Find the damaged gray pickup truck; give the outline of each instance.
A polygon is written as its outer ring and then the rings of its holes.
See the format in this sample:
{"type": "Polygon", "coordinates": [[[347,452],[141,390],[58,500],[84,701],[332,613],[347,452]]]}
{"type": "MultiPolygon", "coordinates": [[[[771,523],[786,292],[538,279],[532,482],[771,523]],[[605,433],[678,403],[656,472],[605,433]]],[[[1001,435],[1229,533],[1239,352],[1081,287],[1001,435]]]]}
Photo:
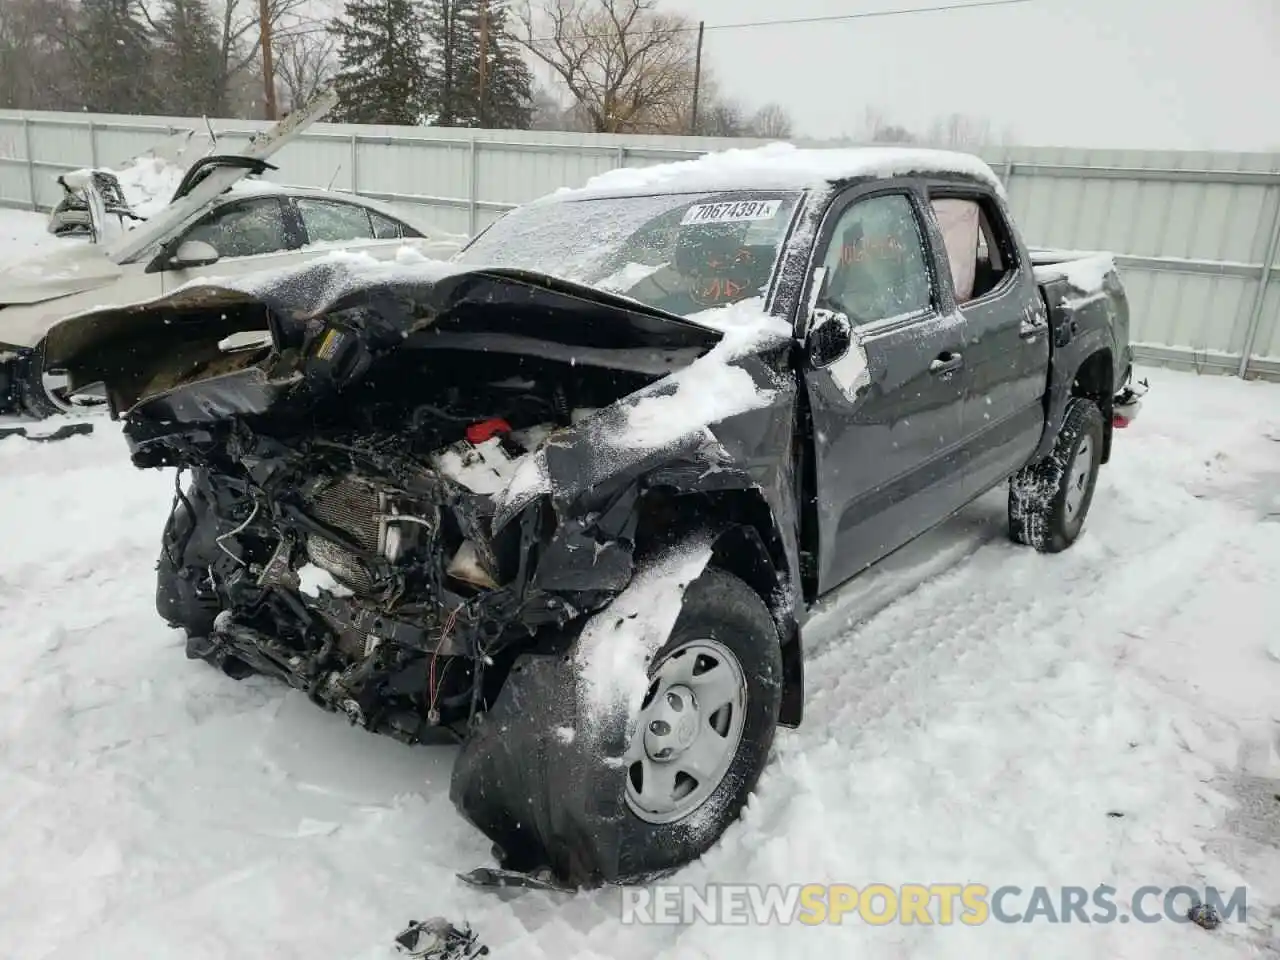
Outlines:
{"type": "Polygon", "coordinates": [[[1008,481],[1011,536],[1046,553],[1064,549],[1078,537],[1114,433],[1134,412],[1126,298],[1108,257],[1032,256],[1014,228],[1000,183],[979,159],[934,151],[809,151],[772,147],[604,176],[509,212],[447,264],[407,253],[391,264],[340,253],[285,271],[194,284],[150,303],[82,315],[51,330],[47,350],[77,388],[103,388],[139,468],[178,468],[175,503],[161,540],[157,602],[161,617],[188,634],[188,653],[234,676],[271,675],[366,728],[416,743],[450,737],[462,743],[450,794],[461,813],[492,839],[501,868],[587,886],[655,878],[703,855],[737,816],[764,769],[777,728],[802,721],[802,625],[816,601],[984,493],[1008,481]]]}

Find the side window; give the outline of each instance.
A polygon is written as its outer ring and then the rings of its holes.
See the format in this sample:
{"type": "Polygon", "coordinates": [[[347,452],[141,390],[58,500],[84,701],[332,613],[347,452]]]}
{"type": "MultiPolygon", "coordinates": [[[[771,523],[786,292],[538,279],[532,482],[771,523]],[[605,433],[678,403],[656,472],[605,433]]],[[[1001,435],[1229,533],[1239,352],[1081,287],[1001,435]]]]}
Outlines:
{"type": "Polygon", "coordinates": [[[405,235],[399,222],[369,210],[369,215],[373,228],[373,234],[376,239],[394,239],[405,235]]]}
{"type": "Polygon", "coordinates": [[[357,205],[303,198],[298,198],[295,203],[311,243],[330,243],[374,238],[374,231],[368,210],[357,205]]]}
{"type": "Polygon", "coordinates": [[[222,258],[254,256],[278,252],[288,247],[288,233],[280,204],[275,197],[224,205],[188,231],[183,240],[198,240],[211,244],[222,258]]]}
{"type": "Polygon", "coordinates": [[[1002,217],[990,204],[970,198],[934,198],[931,203],[942,235],[958,304],[962,305],[993,291],[1013,272],[1012,255],[1013,245],[1002,217]]]}
{"type": "Polygon", "coordinates": [[[824,262],[827,272],[822,301],[847,314],[855,326],[925,310],[933,304],[932,289],[919,223],[909,198],[901,193],[874,197],[856,202],[841,214],[829,243],[824,262]]]}

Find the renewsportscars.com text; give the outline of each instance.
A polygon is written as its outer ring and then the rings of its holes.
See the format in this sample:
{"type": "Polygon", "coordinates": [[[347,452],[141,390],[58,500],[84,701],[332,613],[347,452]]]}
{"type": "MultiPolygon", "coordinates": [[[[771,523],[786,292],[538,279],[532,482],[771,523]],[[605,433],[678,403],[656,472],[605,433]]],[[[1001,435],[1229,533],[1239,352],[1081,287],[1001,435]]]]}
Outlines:
{"type": "Polygon", "coordinates": [[[1241,887],[1228,891],[1212,888],[1142,886],[1122,892],[1109,885],[1055,887],[940,883],[936,884],[871,884],[860,888],[845,884],[764,885],[726,884],[700,888],[675,884],[622,889],[622,922],[630,924],[688,924],[696,922],[719,924],[836,924],[857,922],[875,925],[901,924],[974,926],[990,923],[1108,924],[1113,923],[1191,923],[1191,908],[1202,905],[1215,910],[1223,920],[1246,920],[1246,889],[1241,887]]]}

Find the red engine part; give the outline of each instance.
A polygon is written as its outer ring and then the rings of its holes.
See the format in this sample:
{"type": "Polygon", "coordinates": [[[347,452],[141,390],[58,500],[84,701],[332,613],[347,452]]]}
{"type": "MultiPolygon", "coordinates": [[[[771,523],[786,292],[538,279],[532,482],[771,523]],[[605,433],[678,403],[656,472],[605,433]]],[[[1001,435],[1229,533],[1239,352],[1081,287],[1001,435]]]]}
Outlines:
{"type": "Polygon", "coordinates": [[[501,418],[492,418],[470,425],[466,430],[466,439],[471,443],[477,445],[483,443],[499,434],[508,434],[512,432],[512,428],[508,422],[501,418]]]}

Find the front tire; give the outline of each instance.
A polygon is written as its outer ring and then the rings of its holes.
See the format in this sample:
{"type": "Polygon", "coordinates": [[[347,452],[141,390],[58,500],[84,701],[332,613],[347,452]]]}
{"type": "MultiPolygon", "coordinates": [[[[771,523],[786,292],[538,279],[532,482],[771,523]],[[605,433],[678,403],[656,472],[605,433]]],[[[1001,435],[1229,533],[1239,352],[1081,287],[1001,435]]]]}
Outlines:
{"type": "Polygon", "coordinates": [[[460,812],[492,840],[501,867],[525,873],[547,871],[563,883],[580,887],[642,882],[670,873],[705,854],[739,814],[765,766],[774,739],[781,702],[782,669],[779,633],[765,602],[741,580],[717,569],[707,569],[684,590],[680,612],[666,641],[647,664],[650,690],[634,716],[623,709],[603,717],[581,711],[574,639],[566,649],[525,654],[517,659],[491,709],[481,714],[454,766],[450,796],[460,812]],[[698,782],[690,786],[674,767],[655,773],[657,765],[676,760],[663,747],[689,748],[698,739],[679,729],[682,712],[706,721],[726,743],[723,751],[695,755],[713,758],[706,766],[686,762],[686,773],[698,782]],[[680,709],[667,700],[668,715],[652,712],[660,697],[676,689],[680,709]],[[725,672],[699,701],[698,676],[710,677],[721,669],[725,672]],[[644,768],[651,776],[671,791],[644,790],[644,768]],[[649,727],[642,722],[664,721],[670,729],[649,727]],[[642,758],[646,728],[651,750],[642,758]],[[710,709],[689,714],[694,702],[710,709]]]}
{"type": "Polygon", "coordinates": [[[710,568],[686,591],[683,607],[669,641],[655,656],[649,671],[651,681],[620,770],[628,815],[620,825],[623,834],[620,848],[624,873],[637,876],[655,876],[683,866],[706,853],[739,815],[766,765],[776,731],[782,691],[781,651],[777,627],[761,598],[739,578],[710,568]]]}
{"type": "Polygon", "coordinates": [[[1042,553],[1057,553],[1069,547],[1080,535],[1093,498],[1103,450],[1104,426],[1101,411],[1093,401],[1083,398],[1072,398],[1053,449],[1045,458],[1021,470],[1010,480],[1008,508],[1011,539],[1032,546],[1042,553]]]}
{"type": "Polygon", "coordinates": [[[46,381],[44,371],[44,341],[41,341],[29,354],[19,360],[16,385],[19,404],[24,413],[39,420],[70,411],[70,405],[60,402],[56,392],[46,381]]]}

